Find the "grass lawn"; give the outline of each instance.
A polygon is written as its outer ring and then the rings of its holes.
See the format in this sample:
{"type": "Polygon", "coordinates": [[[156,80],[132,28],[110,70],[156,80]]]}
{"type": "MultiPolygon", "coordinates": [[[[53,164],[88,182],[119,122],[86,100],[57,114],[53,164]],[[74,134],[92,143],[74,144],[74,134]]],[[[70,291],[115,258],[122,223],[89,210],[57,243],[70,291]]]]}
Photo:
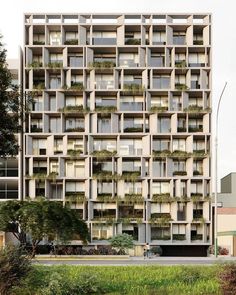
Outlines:
{"type": "Polygon", "coordinates": [[[217,280],[217,275],[221,268],[219,265],[209,266],[75,266],[71,265],[51,266],[34,265],[31,273],[24,283],[25,287],[15,291],[14,294],[29,295],[56,295],[97,294],[107,294],[112,295],[125,294],[159,295],[172,294],[179,295],[190,294],[197,295],[201,294],[208,295],[213,295],[221,294],[219,284],[217,280]]]}

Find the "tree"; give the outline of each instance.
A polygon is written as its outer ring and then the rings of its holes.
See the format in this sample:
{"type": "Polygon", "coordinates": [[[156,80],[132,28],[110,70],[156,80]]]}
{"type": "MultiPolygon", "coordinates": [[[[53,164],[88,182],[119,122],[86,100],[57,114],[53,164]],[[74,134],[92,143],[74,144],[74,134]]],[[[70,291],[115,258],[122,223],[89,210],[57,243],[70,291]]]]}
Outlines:
{"type": "Polygon", "coordinates": [[[0,204],[0,230],[7,232],[12,232],[23,246],[25,243],[25,238],[26,234],[30,235],[32,248],[32,256],[35,255],[37,246],[44,238],[48,237],[66,242],[72,239],[75,235],[84,242],[86,242],[88,238],[88,231],[86,223],[80,219],[74,210],[63,206],[61,202],[50,202],[42,199],[38,201],[8,201],[0,204]]]}
{"type": "Polygon", "coordinates": [[[0,156],[14,156],[18,154],[18,146],[17,141],[15,135],[19,128],[19,111],[21,103],[19,97],[19,90],[18,86],[13,85],[12,80],[12,75],[7,67],[6,58],[6,52],[1,41],[2,37],[0,34],[0,99],[0,135],[0,156]]]}
{"type": "Polygon", "coordinates": [[[3,295],[11,294],[10,292],[13,286],[18,286],[23,278],[27,276],[27,275],[31,269],[31,264],[30,259],[26,256],[24,254],[21,248],[10,246],[12,247],[7,247],[1,250],[0,251],[0,294],[3,295]]]}
{"type": "Polygon", "coordinates": [[[133,248],[133,238],[132,236],[125,233],[124,234],[120,234],[115,236],[115,237],[110,238],[109,241],[110,242],[112,247],[117,248],[118,248],[120,253],[125,253],[127,249],[129,249],[133,248]]]}

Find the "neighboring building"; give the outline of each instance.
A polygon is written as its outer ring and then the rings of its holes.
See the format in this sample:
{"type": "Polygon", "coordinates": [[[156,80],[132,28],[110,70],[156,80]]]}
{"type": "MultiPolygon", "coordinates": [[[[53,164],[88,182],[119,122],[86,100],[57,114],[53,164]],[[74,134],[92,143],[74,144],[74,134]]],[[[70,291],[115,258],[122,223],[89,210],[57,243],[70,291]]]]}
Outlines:
{"type": "Polygon", "coordinates": [[[226,247],[229,251],[230,255],[236,256],[236,172],[229,174],[221,179],[221,193],[218,194],[218,203],[222,203],[222,208],[218,208],[218,244],[223,247],[226,247]]]}
{"type": "MultiPolygon", "coordinates": [[[[5,158],[7,159],[0,158],[0,202],[9,199],[20,199],[21,195],[21,189],[22,185],[21,184],[22,175],[21,152],[18,157],[12,158],[5,158]]],[[[12,79],[13,84],[20,85],[22,80],[22,76],[21,71],[22,67],[21,62],[21,58],[17,59],[8,59],[7,61],[9,69],[12,75],[13,81],[12,79]]],[[[7,243],[12,239],[11,235],[2,233],[0,231],[0,248],[7,243]]],[[[21,138],[20,134],[16,134],[17,139],[20,146],[21,146],[21,138]]],[[[21,57],[21,51],[19,55],[21,57]]]]}
{"type": "Polygon", "coordinates": [[[211,180],[210,167],[211,143],[211,14],[138,14],[25,14],[25,37],[23,65],[24,92],[29,93],[33,92],[35,102],[25,124],[24,151],[24,197],[44,196],[53,201],[60,201],[77,210],[79,215],[87,221],[91,234],[90,245],[105,245],[109,237],[119,233],[127,233],[132,235],[136,244],[135,254],[142,254],[142,246],[147,242],[153,245],[162,245],[164,255],[205,255],[208,247],[211,243],[211,219],[210,212],[211,180]]]}

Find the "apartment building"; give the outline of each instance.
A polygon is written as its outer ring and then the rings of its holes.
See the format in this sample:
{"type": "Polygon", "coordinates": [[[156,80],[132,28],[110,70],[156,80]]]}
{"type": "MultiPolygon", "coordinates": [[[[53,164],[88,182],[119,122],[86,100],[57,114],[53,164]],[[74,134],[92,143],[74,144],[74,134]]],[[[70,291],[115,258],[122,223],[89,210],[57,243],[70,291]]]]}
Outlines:
{"type": "Polygon", "coordinates": [[[211,181],[210,161],[211,147],[211,15],[207,14],[25,14],[24,19],[25,33],[23,67],[24,91],[34,97],[34,103],[25,124],[24,147],[24,180],[23,190],[24,198],[43,196],[52,201],[60,201],[76,210],[81,217],[86,220],[91,233],[90,245],[107,245],[107,239],[118,233],[127,233],[133,236],[136,246],[136,254],[147,241],[152,245],[161,245],[165,255],[180,255],[184,251],[184,255],[204,255],[206,249],[211,243],[211,215],[210,211],[211,181]]]}

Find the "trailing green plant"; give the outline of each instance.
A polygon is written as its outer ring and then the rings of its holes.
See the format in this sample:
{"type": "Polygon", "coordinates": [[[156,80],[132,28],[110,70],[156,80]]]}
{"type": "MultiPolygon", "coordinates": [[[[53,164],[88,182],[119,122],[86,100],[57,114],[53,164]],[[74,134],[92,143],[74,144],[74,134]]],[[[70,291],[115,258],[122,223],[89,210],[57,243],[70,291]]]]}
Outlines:
{"type": "Polygon", "coordinates": [[[152,106],[150,110],[151,112],[155,112],[160,113],[168,111],[168,106],[152,106]]]}
{"type": "Polygon", "coordinates": [[[72,82],[70,87],[66,85],[65,84],[62,88],[65,90],[75,90],[82,91],[84,90],[84,86],[82,82],[72,82]]]}
{"type": "Polygon", "coordinates": [[[176,240],[181,241],[186,240],[186,235],[184,234],[173,234],[173,240],[176,240]]]}
{"type": "Polygon", "coordinates": [[[186,176],[187,174],[187,172],[185,171],[173,171],[173,176],[186,176]]]}
{"type": "Polygon", "coordinates": [[[152,213],[150,218],[149,221],[151,224],[158,224],[158,226],[163,226],[165,227],[170,225],[170,223],[172,220],[170,213],[152,213]]]}
{"type": "Polygon", "coordinates": [[[118,223],[128,224],[133,223],[141,224],[143,222],[143,218],[139,217],[123,217],[118,219],[118,223]]]}
{"type": "Polygon", "coordinates": [[[65,132],[84,132],[85,131],[84,127],[75,127],[73,128],[67,128],[66,127],[65,132]]]}
{"type": "Polygon", "coordinates": [[[64,44],[67,45],[78,45],[78,40],[76,39],[68,39],[66,40],[65,40],[64,44]]]}
{"type": "Polygon", "coordinates": [[[190,88],[186,85],[181,83],[177,83],[176,82],[175,87],[177,90],[185,91],[189,89],[190,88]]]}
{"type": "Polygon", "coordinates": [[[116,66],[115,62],[107,60],[108,61],[96,61],[89,63],[89,67],[92,68],[99,69],[114,68],[116,66]]]}
{"type": "Polygon", "coordinates": [[[67,154],[73,158],[73,157],[77,157],[81,155],[83,152],[81,149],[68,149],[67,152],[67,154]]]}
{"type": "Polygon", "coordinates": [[[33,85],[33,89],[40,90],[41,90],[41,91],[45,89],[45,83],[44,82],[41,82],[37,83],[33,85]]]}
{"type": "Polygon", "coordinates": [[[187,158],[192,156],[192,154],[188,152],[180,150],[175,150],[171,153],[170,157],[173,158],[187,158]]]}
{"type": "Polygon", "coordinates": [[[62,61],[56,61],[52,62],[49,62],[46,66],[50,68],[62,68],[63,66],[63,65],[62,61]]]}
{"type": "Polygon", "coordinates": [[[88,110],[88,108],[84,108],[84,106],[82,105],[77,105],[71,106],[73,105],[69,105],[62,108],[59,108],[58,111],[61,112],[66,113],[81,112],[87,112],[88,110]]]}
{"type": "Polygon", "coordinates": [[[161,193],[159,194],[153,194],[152,198],[151,200],[156,202],[159,203],[170,203],[175,201],[173,197],[170,196],[170,193],[161,193]]]}
{"type": "Polygon", "coordinates": [[[175,67],[178,68],[186,68],[187,66],[187,64],[185,60],[176,60],[175,63],[175,67]]]}
{"type": "Polygon", "coordinates": [[[125,44],[128,45],[141,45],[141,39],[133,38],[128,38],[125,40],[125,44]]]}
{"type": "Polygon", "coordinates": [[[75,192],[74,194],[71,192],[67,192],[65,196],[66,203],[67,202],[71,204],[80,204],[85,202],[86,200],[86,198],[84,192],[75,192]]]}
{"type": "Polygon", "coordinates": [[[98,106],[95,108],[95,112],[104,113],[113,113],[117,111],[117,107],[116,106],[112,106],[113,105],[109,106],[98,106]]]}
{"type": "Polygon", "coordinates": [[[144,91],[145,90],[144,86],[133,83],[128,83],[130,84],[124,84],[123,87],[123,91],[128,92],[136,93],[140,93],[144,91]]]}
{"type": "Polygon", "coordinates": [[[125,129],[124,127],[124,132],[143,132],[143,127],[126,127],[125,129]]]}
{"type": "Polygon", "coordinates": [[[126,194],[124,195],[126,196],[117,198],[118,202],[121,203],[126,203],[130,204],[139,203],[143,203],[144,201],[144,196],[143,198],[142,194],[138,193],[129,193],[131,194],[126,194]]]}
{"type": "Polygon", "coordinates": [[[194,105],[189,105],[188,107],[184,109],[185,112],[194,113],[199,113],[203,111],[203,107],[202,106],[194,105]]]}
{"type": "Polygon", "coordinates": [[[28,65],[28,67],[33,68],[41,68],[43,65],[43,63],[38,61],[34,61],[28,65]]]}
{"type": "Polygon", "coordinates": [[[127,171],[123,171],[122,174],[121,179],[125,180],[126,181],[131,181],[133,182],[137,180],[141,175],[142,174],[138,171],[132,171],[134,172],[127,171]]]}
{"type": "Polygon", "coordinates": [[[112,151],[104,150],[96,151],[96,150],[92,152],[91,155],[93,155],[93,156],[98,158],[105,159],[112,157],[114,157],[117,153],[117,151],[112,151]]]}
{"type": "Polygon", "coordinates": [[[104,171],[97,173],[93,173],[93,178],[99,180],[118,180],[120,179],[120,175],[119,175],[116,173],[113,174],[109,171],[104,171]]]}
{"type": "Polygon", "coordinates": [[[200,157],[198,158],[206,157],[208,155],[207,152],[206,153],[204,149],[200,150],[193,150],[192,156],[195,157],[200,157]]]}
{"type": "Polygon", "coordinates": [[[22,280],[28,275],[31,270],[31,262],[28,256],[27,257],[23,249],[23,248],[12,246],[8,246],[3,249],[0,249],[0,295],[6,295],[11,294],[13,287],[18,286],[22,284],[22,280]]]}
{"type": "Polygon", "coordinates": [[[45,45],[45,41],[43,41],[33,40],[33,45],[45,45]]]}
{"type": "Polygon", "coordinates": [[[152,154],[154,158],[155,157],[158,157],[156,158],[161,157],[168,157],[171,153],[171,151],[169,150],[160,150],[156,151],[158,150],[153,150],[152,154]]]}

